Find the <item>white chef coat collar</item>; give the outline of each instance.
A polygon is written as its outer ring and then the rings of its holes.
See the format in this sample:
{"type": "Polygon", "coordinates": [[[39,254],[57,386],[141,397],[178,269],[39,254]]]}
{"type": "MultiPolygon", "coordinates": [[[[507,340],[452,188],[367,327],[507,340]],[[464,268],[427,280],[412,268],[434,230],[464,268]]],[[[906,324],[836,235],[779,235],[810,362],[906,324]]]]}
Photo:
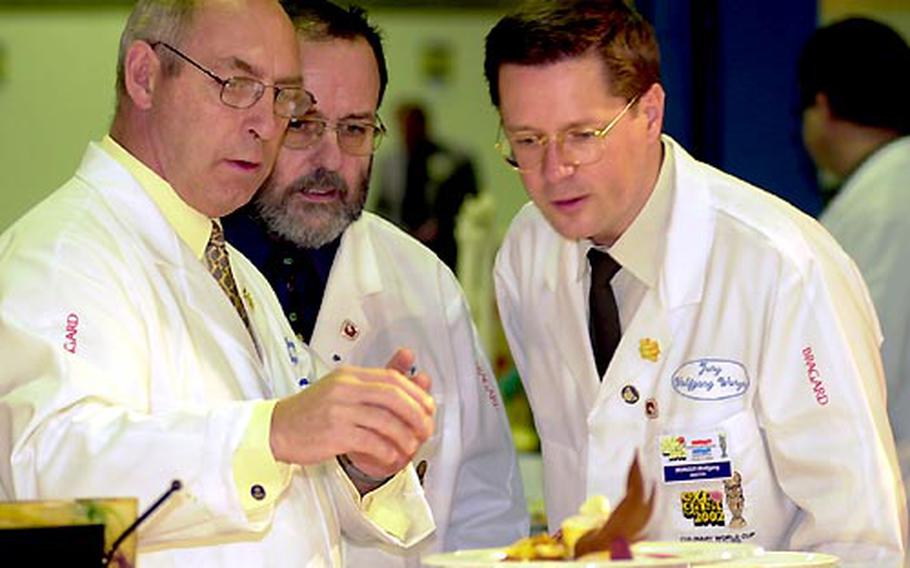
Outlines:
{"type": "Polygon", "coordinates": [[[101,141],[98,146],[132,175],[136,181],[153,201],[169,224],[181,239],[193,252],[197,258],[202,258],[212,230],[212,219],[193,208],[182,199],[168,182],[134,156],[108,134],[101,141]]]}
{"type": "Polygon", "coordinates": [[[845,180],[843,186],[845,188],[849,185],[852,180],[861,178],[865,171],[877,169],[876,164],[886,161],[893,155],[901,154],[903,148],[910,146],[910,136],[903,136],[893,140],[880,147],[867,157],[845,180]]]}
{"type": "Polygon", "coordinates": [[[582,239],[577,243],[578,259],[578,270],[577,279],[582,281],[587,275],[590,266],[585,258],[590,248],[595,248],[607,252],[626,270],[650,288],[654,288],[657,284],[665,250],[665,237],[670,218],[675,174],[675,165],[673,153],[663,141],[663,159],[655,187],[644,207],[629,227],[611,247],[604,247],[596,244],[589,239],[582,239]]]}

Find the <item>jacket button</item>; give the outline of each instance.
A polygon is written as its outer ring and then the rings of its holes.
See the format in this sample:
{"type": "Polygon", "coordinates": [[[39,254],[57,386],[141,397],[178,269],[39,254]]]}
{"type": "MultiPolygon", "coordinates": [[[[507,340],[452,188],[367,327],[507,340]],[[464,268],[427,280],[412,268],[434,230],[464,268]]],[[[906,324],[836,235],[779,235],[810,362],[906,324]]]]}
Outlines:
{"type": "Polygon", "coordinates": [[[256,484],[251,487],[250,493],[254,500],[261,501],[266,498],[266,492],[264,487],[258,484],[256,484]]]}
{"type": "Polygon", "coordinates": [[[416,467],[416,472],[421,486],[423,486],[425,477],[428,467],[428,462],[425,460],[421,460],[416,467]]]}

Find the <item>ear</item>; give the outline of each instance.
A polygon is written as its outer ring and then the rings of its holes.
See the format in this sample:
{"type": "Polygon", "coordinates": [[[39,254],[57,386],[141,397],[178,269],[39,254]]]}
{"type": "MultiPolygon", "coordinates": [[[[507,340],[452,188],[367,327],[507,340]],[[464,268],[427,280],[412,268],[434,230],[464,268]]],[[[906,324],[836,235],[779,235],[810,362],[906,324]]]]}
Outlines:
{"type": "Polygon", "coordinates": [[[641,95],[639,101],[640,111],[644,113],[647,121],[647,134],[650,139],[659,140],[662,130],[662,126],[664,114],[665,93],[662,87],[659,83],[653,83],[645,93],[641,95]]]}
{"type": "Polygon", "coordinates": [[[147,42],[137,40],[132,43],[128,49],[124,63],[124,81],[127,94],[137,108],[145,110],[151,107],[153,94],[161,69],[160,59],[152,47],[147,42]]]}

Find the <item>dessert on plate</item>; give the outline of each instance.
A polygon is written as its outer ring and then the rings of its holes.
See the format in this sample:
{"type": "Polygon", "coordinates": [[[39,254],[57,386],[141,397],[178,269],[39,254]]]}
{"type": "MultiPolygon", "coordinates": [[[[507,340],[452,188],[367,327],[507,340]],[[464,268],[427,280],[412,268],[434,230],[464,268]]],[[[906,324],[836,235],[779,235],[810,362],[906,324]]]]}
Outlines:
{"type": "Polygon", "coordinates": [[[590,497],[581,507],[578,514],[564,520],[558,532],[554,535],[540,534],[521,539],[505,549],[506,561],[566,560],[588,558],[626,560],[633,558],[630,546],[641,539],[653,511],[654,491],[650,491],[650,495],[646,501],[644,484],[637,456],[629,469],[626,494],[615,510],[611,511],[608,500],[600,495],[590,497]]]}

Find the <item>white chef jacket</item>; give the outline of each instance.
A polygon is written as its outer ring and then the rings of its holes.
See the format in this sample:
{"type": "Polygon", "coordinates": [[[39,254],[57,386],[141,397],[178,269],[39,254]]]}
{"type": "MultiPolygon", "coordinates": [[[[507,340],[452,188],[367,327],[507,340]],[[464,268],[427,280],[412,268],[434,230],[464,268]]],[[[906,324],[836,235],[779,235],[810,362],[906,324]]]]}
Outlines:
{"type": "MultiPolygon", "coordinates": [[[[867,284],[881,323],[884,338],[882,355],[888,388],[888,411],[898,449],[910,446],[910,331],[910,196],[910,137],[904,137],[887,144],[865,160],[851,176],[819,220],[857,264],[867,284]]],[[[910,459],[904,466],[905,475],[910,474],[910,459]]]]}
{"type": "Polygon", "coordinates": [[[418,556],[431,552],[506,545],[528,533],[528,518],[515,452],[494,374],[479,344],[464,295],[453,273],[426,247],[387,221],[367,211],[345,230],[334,260],[310,344],[323,360],[341,364],[381,366],[398,347],[408,347],[416,354],[416,368],[429,374],[433,381],[431,392],[436,403],[436,427],[433,437],[418,451],[413,463],[428,462],[423,485],[437,525],[436,534],[409,551],[351,545],[348,549],[349,566],[381,567],[418,566],[418,556]]]}
{"type": "MultiPolygon", "coordinates": [[[[245,302],[262,358],[233,306],[197,256],[184,244],[136,180],[104,150],[92,143],[74,177],[0,236],[0,373],[0,422],[3,426],[0,492],[5,499],[44,499],[135,495],[144,509],[177,478],[185,487],[140,529],[141,566],[338,566],[342,563],[340,542],[342,527],[352,538],[393,539],[363,515],[354,489],[334,460],[309,468],[294,467],[290,484],[273,506],[248,516],[240,505],[231,462],[257,400],[288,395],[317,378],[315,359],[297,343],[266,280],[238,253],[231,249],[232,270],[245,302]]],[[[432,518],[412,470],[396,478],[398,499],[388,502],[391,522],[400,523],[402,510],[412,523],[401,544],[410,545],[432,531],[432,518]]]]}
{"type": "Polygon", "coordinates": [[[679,145],[664,136],[665,164],[675,162],[672,173],[664,171],[646,210],[660,191],[670,191],[668,216],[640,214],[627,233],[644,217],[655,225],[634,231],[660,240],[662,246],[640,248],[658,251],[655,283],[644,290],[602,381],[598,377],[590,344],[586,311],[586,268],[576,242],[559,237],[533,205],[526,205],[514,220],[496,260],[495,277],[499,307],[512,352],[533,407],[543,450],[546,504],[551,527],[576,510],[588,494],[605,494],[615,505],[625,493],[626,473],[636,451],[641,457],[645,478],[656,489],[656,508],[646,535],[648,539],[753,543],[774,549],[826,550],[861,565],[898,566],[906,538],[906,514],[891,434],[885,414],[878,324],[864,284],[854,265],[817,223],[775,197],[691,158],[679,145]]]}

